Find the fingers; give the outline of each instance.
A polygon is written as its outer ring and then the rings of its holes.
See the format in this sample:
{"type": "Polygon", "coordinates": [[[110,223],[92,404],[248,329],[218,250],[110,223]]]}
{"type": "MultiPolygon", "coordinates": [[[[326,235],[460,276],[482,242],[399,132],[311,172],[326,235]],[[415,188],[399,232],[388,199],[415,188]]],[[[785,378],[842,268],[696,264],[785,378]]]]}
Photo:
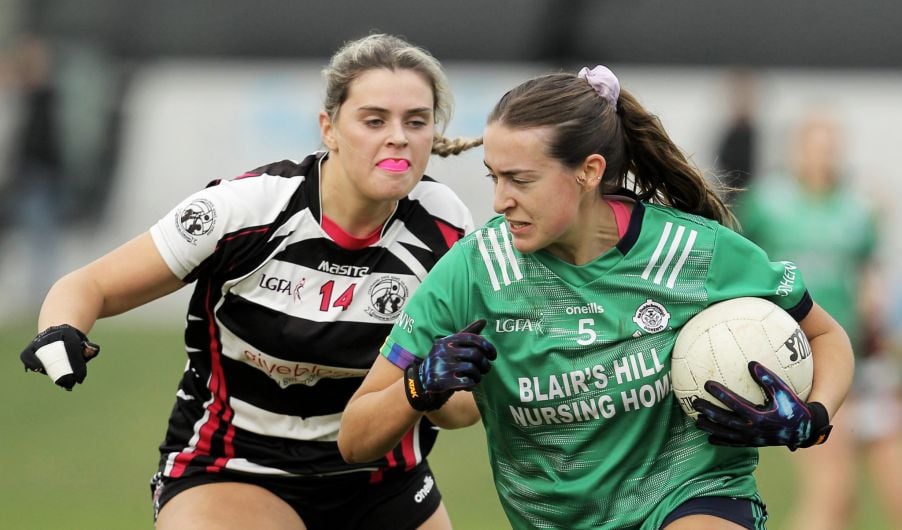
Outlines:
{"type": "Polygon", "coordinates": [[[100,354],[100,345],[87,341],[83,341],[83,349],[82,353],[84,358],[86,362],[91,360],[95,357],[100,354]]]}
{"type": "Polygon", "coordinates": [[[454,348],[459,350],[476,349],[480,350],[487,359],[494,360],[497,356],[496,348],[492,343],[482,336],[473,334],[458,334],[453,337],[452,344],[454,348]]]}
{"type": "Polygon", "coordinates": [[[692,404],[693,408],[700,413],[698,423],[704,418],[706,423],[710,423],[715,424],[736,430],[741,430],[749,427],[749,422],[745,419],[731,411],[718,406],[702,398],[696,398],[692,404]]]}
{"type": "Polygon", "coordinates": [[[720,424],[711,420],[705,416],[700,416],[696,422],[697,427],[715,437],[723,439],[731,440],[735,442],[741,437],[741,432],[734,429],[727,428],[720,424]]]}
{"type": "Polygon", "coordinates": [[[489,357],[484,349],[480,347],[474,347],[472,348],[462,348],[457,350],[456,359],[462,363],[468,363],[474,365],[482,374],[489,372],[491,368],[491,361],[494,357],[489,357]]]}
{"type": "Polygon", "coordinates": [[[762,388],[768,399],[772,398],[778,390],[787,391],[794,394],[790,387],[775,373],[762,364],[756,361],[750,361],[748,367],[751,376],[762,388]]]}
{"type": "Polygon", "coordinates": [[[739,395],[730,390],[720,383],[713,381],[707,381],[704,386],[705,390],[731,410],[738,411],[753,409],[755,405],[739,395]]]}
{"type": "Polygon", "coordinates": [[[482,319],[479,319],[474,321],[461,330],[460,333],[466,333],[479,334],[482,330],[486,324],[486,320],[482,319]]]}
{"type": "Polygon", "coordinates": [[[35,354],[35,349],[31,344],[20,353],[20,358],[27,371],[32,371],[44,374],[46,374],[46,371],[40,361],[35,354]]]}
{"type": "Polygon", "coordinates": [[[470,389],[480,382],[485,372],[475,365],[470,363],[462,363],[453,374],[452,378],[453,382],[448,385],[449,390],[461,390],[470,389]]]}
{"type": "Polygon", "coordinates": [[[484,328],[487,320],[479,319],[474,321],[461,330],[456,336],[454,343],[457,344],[475,346],[481,348],[485,353],[486,357],[490,360],[494,360],[497,356],[497,351],[493,344],[479,334],[484,328]]]}

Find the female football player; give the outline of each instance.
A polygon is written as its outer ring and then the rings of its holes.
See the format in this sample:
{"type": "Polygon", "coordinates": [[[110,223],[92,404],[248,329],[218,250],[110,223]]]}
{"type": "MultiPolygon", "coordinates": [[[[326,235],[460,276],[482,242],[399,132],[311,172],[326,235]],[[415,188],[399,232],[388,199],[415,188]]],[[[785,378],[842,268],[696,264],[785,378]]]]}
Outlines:
{"type": "Polygon", "coordinates": [[[471,390],[478,408],[460,416],[460,422],[483,420],[494,478],[501,502],[513,528],[624,529],[761,529],[767,516],[753,477],[760,446],[781,445],[794,449],[822,443],[851,382],[852,354],[846,333],[809,295],[794,263],[770,261],[762,250],[726,226],[733,218],[712,188],[672,142],[655,116],[648,113],[607,68],[601,66],[575,74],[557,73],[532,79],[506,93],[490,114],[484,136],[485,164],[494,183],[494,210],[501,214],[451,248],[405,307],[368,376],[347,406],[338,442],[343,455],[350,462],[368,461],[393,446],[409,426],[462,390],[471,390]],[[705,387],[731,410],[697,399],[693,407],[701,413],[697,425],[682,412],[669,387],[670,356],[678,331],[689,318],[715,302],[742,296],[764,297],[779,305],[801,322],[815,356],[815,379],[808,403],[797,398],[780,379],[757,362],[748,367],[769,398],[757,407],[714,383],[705,387]]]}
{"type": "Polygon", "coordinates": [[[445,139],[441,132],[451,113],[451,97],[441,65],[427,52],[396,37],[378,34],[345,44],[325,68],[326,96],[319,122],[324,149],[296,162],[285,159],[229,180],[216,181],[178,204],[146,233],[56,282],[45,299],[39,318],[39,334],[21,355],[27,369],[46,373],[67,390],[84,379],[86,362],[100,350],[85,337],[98,318],[119,314],[194,283],[184,334],[189,358],[161,449],[159,468],[151,483],[157,529],[451,528],[427,462],[437,432],[427,418],[418,419],[375,463],[346,464],[335,443],[345,404],[363,379],[399,312],[430,269],[473,224],[469,211],[449,188],[423,175],[431,152],[446,156],[477,144],[471,141],[445,139]]]}

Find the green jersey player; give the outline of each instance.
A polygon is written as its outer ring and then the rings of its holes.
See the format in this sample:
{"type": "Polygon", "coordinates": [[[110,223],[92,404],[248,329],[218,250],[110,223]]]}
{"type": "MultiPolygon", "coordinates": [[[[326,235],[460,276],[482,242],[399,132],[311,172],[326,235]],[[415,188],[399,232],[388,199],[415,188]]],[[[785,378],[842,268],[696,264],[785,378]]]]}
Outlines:
{"type": "Polygon", "coordinates": [[[605,67],[574,74],[555,74],[530,80],[505,95],[490,115],[484,137],[485,161],[495,185],[495,210],[502,214],[453,246],[411,299],[382,348],[382,355],[346,409],[338,442],[347,460],[375,458],[423,411],[453,412],[443,403],[454,390],[470,389],[486,431],[493,474],[502,505],[514,528],[623,529],[762,528],[766,517],[753,477],[759,445],[785,445],[794,449],[822,442],[829,432],[829,417],[841,403],[851,379],[851,350],[844,331],[811,299],[793,262],[772,262],[762,250],[727,227],[731,214],[666,136],[656,119],[648,114],[605,67]],[[720,386],[708,388],[732,409],[728,412],[698,399],[699,425],[683,414],[670,389],[669,360],[677,333],[687,320],[712,303],[742,295],[768,298],[798,318],[816,353],[816,379],[809,404],[796,399],[776,376],[754,363],[749,368],[771,398],[764,406],[751,406],[720,386]],[[631,172],[636,193],[621,190],[631,172]]]}

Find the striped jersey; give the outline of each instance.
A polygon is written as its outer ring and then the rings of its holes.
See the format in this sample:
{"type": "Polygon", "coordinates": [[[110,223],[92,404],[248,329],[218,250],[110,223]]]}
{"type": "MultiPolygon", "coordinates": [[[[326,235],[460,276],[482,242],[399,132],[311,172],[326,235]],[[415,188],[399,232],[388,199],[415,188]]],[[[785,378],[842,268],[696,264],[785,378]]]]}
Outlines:
{"type": "Polygon", "coordinates": [[[405,303],[440,257],[473,226],[470,212],[449,188],[426,176],[399,204],[380,232],[360,248],[347,233],[329,229],[321,211],[320,167],[326,153],[314,153],[301,162],[285,161],[270,164],[234,179],[216,181],[184,200],[152,227],[150,233],[162,257],[177,277],[196,284],[188,309],[185,337],[188,359],[161,451],[161,473],[171,477],[228,470],[271,475],[321,475],[369,471],[377,481],[387,469],[409,469],[424,459],[435,441],[436,430],[425,418],[408,432],[398,446],[378,462],[351,466],[342,461],[336,441],[343,408],[378,355],[378,350],[405,303]]]}
{"type": "Polygon", "coordinates": [[[800,321],[812,307],[802,279],[792,262],[771,262],[762,250],[743,237],[713,221],[662,206],[635,202],[625,233],[616,246],[587,264],[576,266],[541,250],[527,255],[517,252],[503,217],[497,217],[453,246],[404,308],[381,353],[401,366],[414,356],[426,356],[434,339],[453,333],[477,318],[488,321],[482,334],[497,347],[498,357],[474,392],[489,443],[490,462],[501,503],[514,528],[621,529],[658,529],[666,516],[685,500],[707,494],[756,499],[755,469],[758,455],[757,449],[713,446],[680,408],[670,386],[670,358],[676,336],[686,321],[705,307],[728,298],[753,295],[774,301],[800,321]]]}

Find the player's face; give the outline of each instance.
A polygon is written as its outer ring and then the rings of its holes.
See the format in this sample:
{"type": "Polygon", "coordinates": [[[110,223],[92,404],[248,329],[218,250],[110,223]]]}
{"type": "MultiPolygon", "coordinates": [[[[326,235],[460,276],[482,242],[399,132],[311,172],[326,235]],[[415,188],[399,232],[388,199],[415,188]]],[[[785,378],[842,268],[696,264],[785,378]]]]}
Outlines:
{"type": "Polygon", "coordinates": [[[323,112],[320,117],[321,132],[324,143],[330,150],[329,171],[339,178],[329,186],[338,185],[343,201],[356,199],[366,202],[396,201],[407,195],[422,177],[430,155],[434,134],[434,99],[431,85],[421,75],[410,70],[373,69],[363,73],[349,84],[348,97],[340,108],[334,121],[323,112]]]}
{"type": "Polygon", "coordinates": [[[571,254],[564,249],[580,247],[580,233],[577,221],[582,193],[572,169],[568,168],[546,154],[550,132],[547,128],[513,129],[494,121],[486,127],[484,134],[485,163],[494,182],[494,198],[493,207],[496,212],[505,216],[516,248],[524,254],[546,248],[555,255],[565,256],[571,254]]]}

